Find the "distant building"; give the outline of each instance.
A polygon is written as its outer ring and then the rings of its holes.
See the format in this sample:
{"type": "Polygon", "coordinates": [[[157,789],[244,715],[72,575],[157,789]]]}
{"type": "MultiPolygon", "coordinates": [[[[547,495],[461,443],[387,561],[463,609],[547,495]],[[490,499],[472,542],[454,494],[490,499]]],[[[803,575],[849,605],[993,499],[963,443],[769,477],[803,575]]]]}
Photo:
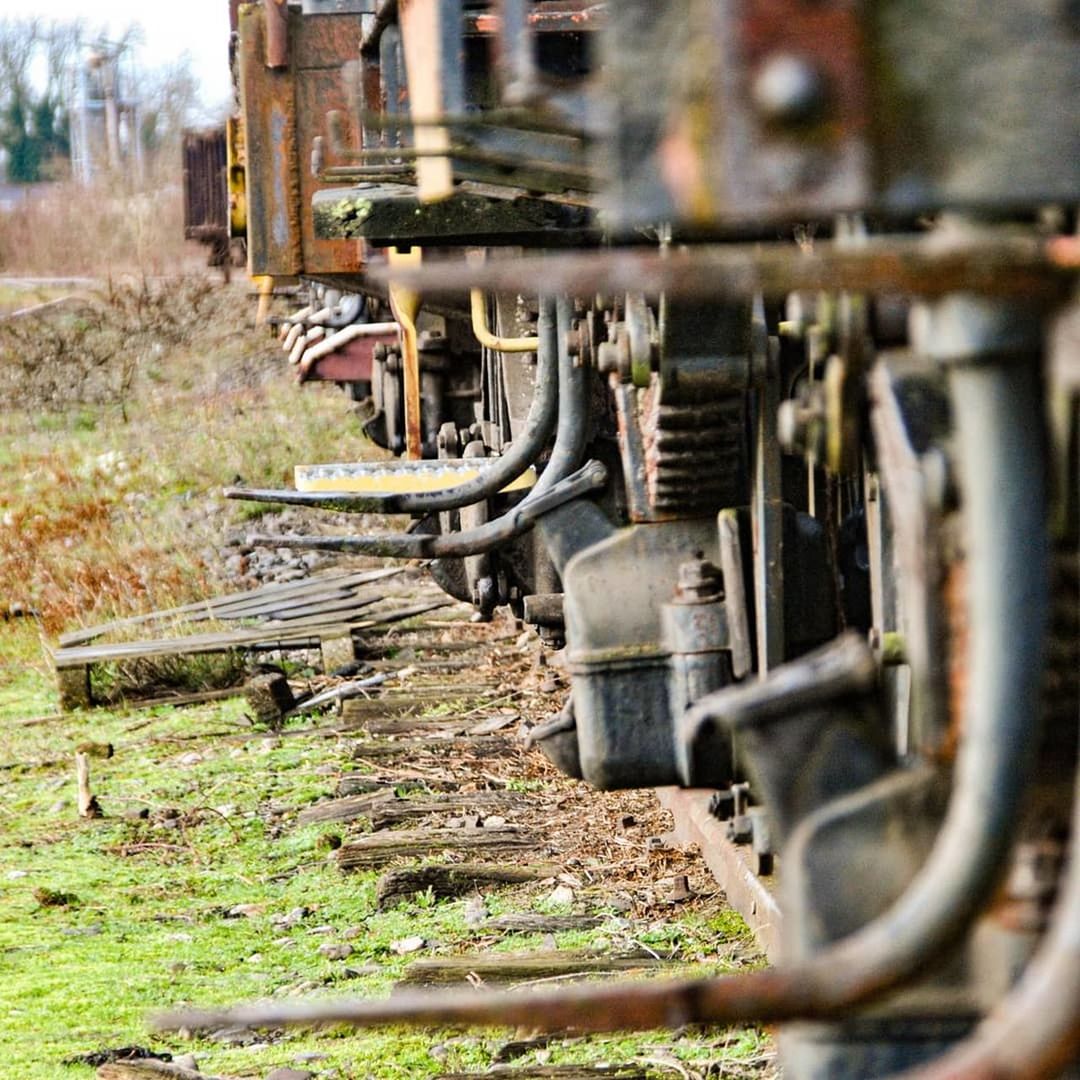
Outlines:
{"type": "Polygon", "coordinates": [[[139,128],[139,105],[134,96],[130,67],[125,63],[126,47],[100,43],[72,69],[70,132],[72,174],[78,182],[87,185],[104,176],[128,173],[137,183],[143,177],[143,154],[139,128]]]}

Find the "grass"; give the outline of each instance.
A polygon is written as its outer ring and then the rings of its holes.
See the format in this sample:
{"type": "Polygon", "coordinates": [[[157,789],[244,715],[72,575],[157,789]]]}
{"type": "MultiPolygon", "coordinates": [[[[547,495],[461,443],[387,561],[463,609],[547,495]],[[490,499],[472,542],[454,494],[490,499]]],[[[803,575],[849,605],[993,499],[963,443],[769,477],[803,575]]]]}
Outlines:
{"type": "MultiPolygon", "coordinates": [[[[299,808],[330,792],[326,766],[343,767],[340,748],[329,741],[251,736],[238,700],[179,710],[162,707],[143,713],[98,711],[19,728],[20,701],[34,713],[54,703],[38,669],[6,667],[0,682],[0,804],[4,820],[0,852],[0,951],[6,976],[0,982],[0,1057],[8,1074],[31,1080],[91,1076],[90,1067],[62,1065],[65,1058],[135,1042],[178,1053],[194,1051],[204,1070],[215,1075],[260,1076],[307,1053],[325,1054],[318,1068],[336,1067],[344,1077],[430,1077],[442,1071],[486,1066],[509,1035],[495,1031],[471,1036],[453,1032],[287,1033],[255,1050],[208,1040],[149,1036],[144,1025],[148,1009],[183,1003],[216,1004],[304,993],[385,994],[411,957],[396,956],[391,943],[416,934],[427,940],[423,955],[464,951],[490,941],[465,921],[465,900],[434,901],[429,895],[380,913],[375,906],[375,871],[342,879],[319,842],[327,827],[284,827],[269,808],[299,808]],[[92,760],[92,782],[106,817],[83,821],[74,814],[73,747],[90,735],[115,746],[113,758],[92,760]],[[347,961],[329,961],[318,952],[322,943],[344,941],[354,949],[347,961]],[[309,913],[290,929],[274,922],[299,907],[309,913]],[[66,904],[42,905],[43,890],[72,897],[66,904]]],[[[542,1052],[552,1063],[632,1061],[671,1054],[688,1063],[756,1057],[761,1049],[758,1035],[740,1035],[728,1046],[715,1034],[675,1039],[665,1035],[558,1040],[542,1052]]],[[[747,929],[737,918],[694,915],[634,930],[633,941],[676,954],[699,972],[724,969],[727,946],[744,942],[747,929]]],[[[629,932],[618,918],[593,931],[556,934],[558,948],[602,948],[629,932]]],[[[497,893],[488,902],[491,913],[546,909],[546,887],[497,893]]],[[[27,628],[0,631],[0,650],[7,657],[33,652],[27,628]]],[[[501,950],[537,948],[543,938],[515,935],[493,944],[501,950]]]]}
{"type": "Polygon", "coordinates": [[[335,387],[316,387],[300,393],[283,374],[281,354],[267,334],[245,327],[246,298],[241,287],[209,291],[201,278],[167,285],[116,287],[102,297],[92,348],[106,359],[86,375],[86,337],[68,315],[58,315],[48,334],[37,338],[33,353],[0,325],[0,397],[9,407],[0,413],[0,459],[9,481],[0,492],[0,612],[13,605],[39,610],[46,632],[99,622],[139,610],[171,606],[207,594],[219,565],[214,549],[231,524],[244,529],[242,504],[227,504],[214,493],[237,480],[260,486],[288,486],[294,464],[370,454],[371,448],[335,387]],[[134,358],[129,376],[99,377],[98,366],[110,371],[134,358]],[[186,324],[184,315],[196,300],[201,319],[186,324]],[[57,400],[52,388],[59,383],[69,391],[57,400]]]}
{"type": "Polygon", "coordinates": [[[141,192],[118,190],[115,178],[90,189],[74,182],[58,182],[40,190],[19,207],[18,212],[0,215],[0,272],[34,275],[103,276],[124,271],[158,275],[176,272],[176,267],[191,257],[191,248],[183,239],[183,207],[181,186],[176,183],[141,192]]]}

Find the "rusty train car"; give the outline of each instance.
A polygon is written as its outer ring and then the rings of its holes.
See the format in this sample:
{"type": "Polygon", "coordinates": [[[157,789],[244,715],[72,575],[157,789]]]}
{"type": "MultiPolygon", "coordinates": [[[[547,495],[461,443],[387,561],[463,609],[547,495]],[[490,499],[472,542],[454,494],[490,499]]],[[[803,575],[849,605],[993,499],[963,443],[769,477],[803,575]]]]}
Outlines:
{"type": "Polygon", "coordinates": [[[1080,857],[1077,853],[1078,491],[1080,124],[1077,6],[1036,0],[498,0],[269,0],[237,9],[234,48],[246,147],[247,244],[253,274],[310,283],[313,301],[286,322],[285,344],[302,378],[331,378],[370,398],[369,430],[398,460],[307,469],[295,491],[232,491],[234,497],[303,506],[412,514],[410,532],[271,541],[432,562],[438,581],[485,616],[504,603],[564,642],[571,702],[537,735],[560,768],[599,788],[654,786],[712,790],[712,808],[760,874],[778,875],[784,919],[780,960],[770,971],[697,983],[586,986],[542,995],[435,995],[338,1009],[349,1022],[452,1020],[605,1030],[687,1023],[779,1022],[785,1075],[801,1080],[847,1077],[1047,1077],[1076,1071],[1080,1042],[1080,857]]]}

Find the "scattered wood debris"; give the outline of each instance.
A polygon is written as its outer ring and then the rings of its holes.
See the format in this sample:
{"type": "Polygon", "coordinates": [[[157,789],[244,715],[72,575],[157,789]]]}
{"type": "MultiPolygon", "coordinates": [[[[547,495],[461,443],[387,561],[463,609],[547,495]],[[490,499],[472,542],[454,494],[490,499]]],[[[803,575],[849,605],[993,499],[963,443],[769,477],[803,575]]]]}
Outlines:
{"type": "Polygon", "coordinates": [[[553,865],[443,864],[427,864],[389,871],[381,876],[377,885],[376,903],[380,909],[387,908],[404,899],[427,892],[438,898],[452,898],[466,894],[486,885],[520,884],[556,875],[559,868],[553,865]]]}
{"type": "Polygon", "coordinates": [[[539,980],[584,978],[591,975],[652,969],[664,966],[667,961],[653,953],[642,950],[604,955],[576,950],[546,950],[526,953],[486,953],[415,960],[404,970],[401,985],[430,985],[463,982],[517,982],[539,980]]]}

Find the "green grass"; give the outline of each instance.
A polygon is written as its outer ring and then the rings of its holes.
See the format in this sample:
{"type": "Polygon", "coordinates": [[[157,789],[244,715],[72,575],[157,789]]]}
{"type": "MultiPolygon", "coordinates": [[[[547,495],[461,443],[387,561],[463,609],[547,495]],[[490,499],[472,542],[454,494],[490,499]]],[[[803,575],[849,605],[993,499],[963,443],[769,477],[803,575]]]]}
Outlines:
{"type": "MultiPolygon", "coordinates": [[[[484,1068],[511,1032],[287,1032],[256,1049],[147,1033],[147,1012],[186,1003],[210,1005],[301,994],[385,995],[413,956],[396,956],[390,944],[403,936],[422,935],[425,956],[484,948],[513,951],[542,947],[540,935],[508,935],[496,942],[465,923],[465,901],[420,896],[389,911],[375,910],[375,872],[343,877],[328,861],[323,826],[296,827],[268,812],[273,807],[298,808],[330,793],[334,784],[318,767],[345,764],[333,741],[262,735],[246,726],[241,699],[181,710],[163,707],[141,712],[94,711],[21,727],[17,720],[55,711],[55,697],[37,660],[38,644],[30,626],[0,630],[0,753],[0,956],[5,978],[0,979],[0,1056],[6,1074],[32,1080],[92,1076],[89,1066],[63,1066],[65,1058],[131,1042],[197,1056],[203,1070],[216,1075],[258,1076],[305,1053],[326,1054],[318,1069],[338,1068],[343,1077],[421,1078],[456,1069],[484,1068]],[[86,739],[114,744],[112,759],[91,758],[92,784],[106,817],[85,822],[76,816],[72,753],[86,739]],[[317,951],[322,943],[347,941],[354,951],[347,960],[328,960],[317,951]],[[42,906],[34,890],[71,894],[67,905],[42,906]],[[273,921],[301,906],[311,913],[288,930],[273,921]],[[229,914],[238,905],[249,905],[246,916],[229,914]],[[132,816],[140,807],[150,811],[147,820],[132,816]]],[[[637,944],[675,955],[684,971],[713,972],[730,967],[729,945],[745,941],[746,928],[737,917],[712,913],[629,929],[624,919],[608,920],[596,930],[556,934],[558,948],[588,949],[637,944]]],[[[557,1040],[541,1052],[550,1063],[639,1061],[673,1052],[686,1063],[754,1057],[761,1051],[757,1033],[730,1036],[714,1033],[673,1038],[668,1034],[557,1040]]],[[[554,910],[546,899],[550,889],[536,887],[490,893],[489,913],[554,910]]]]}

